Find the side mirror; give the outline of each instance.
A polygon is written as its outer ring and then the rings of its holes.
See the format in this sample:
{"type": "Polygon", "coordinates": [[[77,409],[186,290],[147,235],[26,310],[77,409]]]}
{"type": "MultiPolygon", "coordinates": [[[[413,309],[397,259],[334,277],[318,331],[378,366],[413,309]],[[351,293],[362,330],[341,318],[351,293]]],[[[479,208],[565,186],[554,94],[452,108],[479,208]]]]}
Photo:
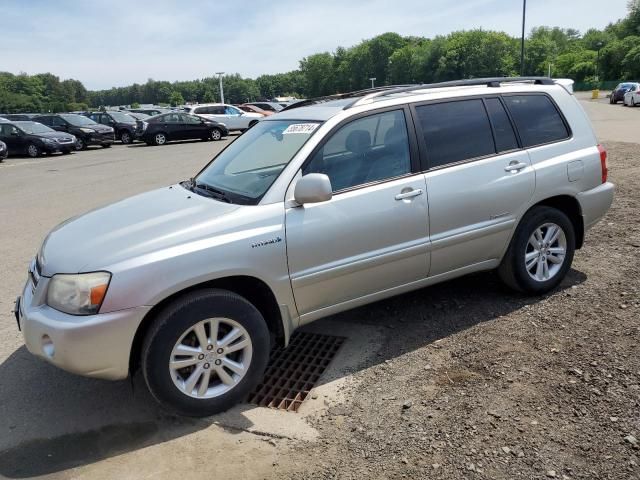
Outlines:
{"type": "Polygon", "coordinates": [[[13,136],[21,136],[21,135],[20,131],[16,130],[12,130],[14,131],[11,131],[10,135],[13,136]]]}
{"type": "Polygon", "coordinates": [[[294,197],[296,202],[301,205],[309,203],[316,203],[328,201],[332,198],[332,188],[330,180],[327,175],[318,173],[312,173],[302,177],[296,184],[294,191],[294,197]]]}

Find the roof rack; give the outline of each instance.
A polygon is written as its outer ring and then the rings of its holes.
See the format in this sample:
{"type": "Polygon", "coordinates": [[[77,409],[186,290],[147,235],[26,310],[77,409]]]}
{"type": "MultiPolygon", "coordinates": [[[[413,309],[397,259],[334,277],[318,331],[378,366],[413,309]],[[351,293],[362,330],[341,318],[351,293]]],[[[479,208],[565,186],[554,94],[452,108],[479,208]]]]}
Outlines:
{"type": "Polygon", "coordinates": [[[337,100],[357,97],[361,97],[373,94],[386,92],[387,90],[414,87],[418,85],[394,85],[392,86],[383,86],[360,90],[346,93],[323,96],[299,101],[284,107],[281,111],[291,110],[291,109],[337,100]]]}
{"type": "Polygon", "coordinates": [[[391,87],[379,92],[371,92],[365,96],[357,99],[352,103],[346,106],[345,109],[354,107],[374,98],[419,90],[467,86],[486,86],[490,88],[498,88],[505,83],[521,83],[530,82],[536,85],[555,85],[554,79],[546,77],[492,77],[490,78],[482,78],[451,81],[428,84],[423,84],[391,87]]]}

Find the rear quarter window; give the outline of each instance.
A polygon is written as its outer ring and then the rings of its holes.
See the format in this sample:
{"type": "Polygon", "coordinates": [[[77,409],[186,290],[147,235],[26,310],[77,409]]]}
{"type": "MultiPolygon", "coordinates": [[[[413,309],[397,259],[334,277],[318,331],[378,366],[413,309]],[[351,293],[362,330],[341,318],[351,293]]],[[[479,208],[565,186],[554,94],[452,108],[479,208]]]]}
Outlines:
{"type": "Polygon", "coordinates": [[[568,139],[571,135],[558,109],[547,95],[515,95],[513,96],[505,96],[504,100],[512,116],[524,147],[531,147],[568,139]]]}

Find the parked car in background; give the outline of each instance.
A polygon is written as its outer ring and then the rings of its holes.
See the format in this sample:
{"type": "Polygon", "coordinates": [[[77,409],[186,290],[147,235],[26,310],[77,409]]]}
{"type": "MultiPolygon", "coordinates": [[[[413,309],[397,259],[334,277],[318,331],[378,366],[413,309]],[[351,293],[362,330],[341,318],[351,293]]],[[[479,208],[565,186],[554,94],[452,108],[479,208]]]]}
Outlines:
{"type": "Polygon", "coordinates": [[[586,232],[608,213],[615,189],[607,180],[607,153],[599,144],[585,111],[566,85],[547,78],[492,78],[360,92],[307,101],[262,121],[234,141],[192,179],[150,191],[74,218],[52,230],[31,262],[23,290],[15,305],[15,315],[29,352],[56,366],[86,376],[117,380],[133,375],[138,367],[153,397],[169,410],[191,416],[208,416],[224,410],[245,399],[261,381],[272,350],[286,347],[293,330],[323,317],[468,274],[495,269],[507,286],[526,295],[542,295],[558,287],[570,270],[576,249],[582,248],[586,232]]]}
{"type": "Polygon", "coordinates": [[[152,117],[143,122],[141,128],[137,135],[138,137],[149,145],[163,145],[170,141],[194,139],[211,140],[220,140],[229,134],[228,130],[226,126],[219,122],[198,116],[180,112],[173,112],[152,117]]]}
{"type": "Polygon", "coordinates": [[[7,120],[16,121],[28,121],[41,114],[32,113],[28,113],[26,114],[0,114],[0,118],[1,117],[7,120]]]}
{"type": "Polygon", "coordinates": [[[624,96],[623,103],[626,106],[631,106],[636,107],[634,106],[640,105],[640,83],[633,83],[627,91],[624,96]]]}
{"type": "Polygon", "coordinates": [[[631,87],[638,84],[634,82],[625,82],[617,85],[610,95],[610,104],[616,104],[620,101],[624,101],[625,94],[629,91],[631,87]]]}
{"type": "Polygon", "coordinates": [[[0,162],[7,158],[8,154],[8,152],[7,145],[2,141],[0,141],[0,162]]]}
{"type": "Polygon", "coordinates": [[[76,137],[69,133],[58,132],[40,123],[32,121],[8,121],[0,123],[0,139],[6,144],[9,154],[14,155],[27,155],[34,158],[38,157],[43,153],[59,153],[68,154],[76,148],[76,137]]]}
{"type": "Polygon", "coordinates": [[[92,145],[98,145],[107,148],[111,146],[114,141],[114,128],[99,124],[92,120],[84,116],[75,114],[49,114],[36,117],[32,120],[43,124],[55,130],[72,134],[76,136],[76,149],[83,150],[92,145]]]}
{"type": "Polygon", "coordinates": [[[261,119],[263,115],[249,112],[245,112],[233,105],[216,103],[214,104],[207,104],[191,105],[184,108],[187,113],[197,115],[225,124],[229,131],[244,131],[251,127],[261,119]]]}
{"type": "Polygon", "coordinates": [[[284,107],[277,102],[247,102],[246,105],[254,105],[263,110],[266,110],[271,111],[275,113],[281,111],[284,107]]]}
{"type": "Polygon", "coordinates": [[[134,141],[136,134],[137,123],[135,118],[125,112],[119,111],[107,111],[103,112],[93,112],[87,113],[84,115],[97,123],[108,126],[114,129],[115,134],[115,138],[120,140],[124,144],[129,144],[134,141]]]}
{"type": "Polygon", "coordinates": [[[166,113],[169,113],[173,110],[166,108],[141,108],[137,109],[131,109],[126,112],[140,113],[145,114],[151,116],[153,116],[166,113]]]}
{"type": "Polygon", "coordinates": [[[264,110],[254,105],[250,104],[244,104],[240,105],[237,105],[237,109],[238,108],[246,112],[259,114],[263,116],[269,116],[274,114],[275,112],[268,110],[264,110]]]}

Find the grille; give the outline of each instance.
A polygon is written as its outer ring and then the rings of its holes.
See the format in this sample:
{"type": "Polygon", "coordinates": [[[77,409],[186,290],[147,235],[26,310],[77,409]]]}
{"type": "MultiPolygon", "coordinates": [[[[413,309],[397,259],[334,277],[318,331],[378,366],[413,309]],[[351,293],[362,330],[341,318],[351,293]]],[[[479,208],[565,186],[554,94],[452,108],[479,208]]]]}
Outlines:
{"type": "Polygon", "coordinates": [[[307,397],[335,356],[344,342],[346,338],[334,336],[303,332],[295,332],[291,338],[289,346],[273,355],[267,367],[263,381],[249,397],[248,402],[257,405],[281,410],[297,412],[302,403],[307,397]]]}

